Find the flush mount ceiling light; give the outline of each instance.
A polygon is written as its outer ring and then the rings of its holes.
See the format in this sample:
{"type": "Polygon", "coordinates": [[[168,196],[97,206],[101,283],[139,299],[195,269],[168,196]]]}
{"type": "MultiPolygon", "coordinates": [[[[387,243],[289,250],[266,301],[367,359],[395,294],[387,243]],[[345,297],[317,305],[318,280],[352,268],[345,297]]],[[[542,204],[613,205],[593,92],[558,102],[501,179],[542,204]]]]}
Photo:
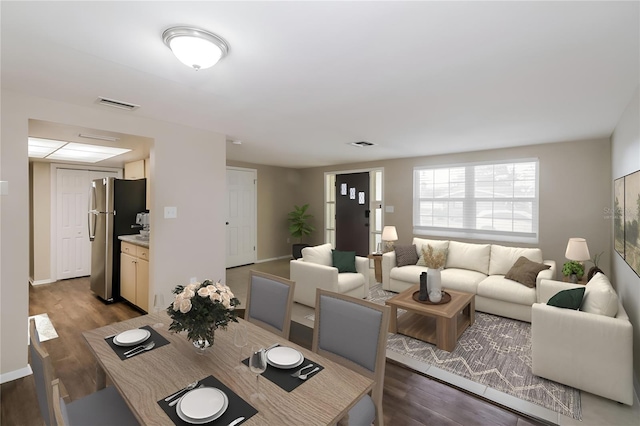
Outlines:
{"type": "Polygon", "coordinates": [[[179,60],[186,65],[196,70],[209,68],[214,65],[227,54],[229,49],[227,43],[221,38],[214,34],[207,31],[191,27],[173,27],[164,31],[162,36],[164,44],[168,46],[179,60]]]}
{"type": "Polygon", "coordinates": [[[28,151],[31,158],[46,158],[50,160],[58,160],[82,162],[95,163],[131,151],[130,149],[91,145],[47,139],[28,137],[29,145],[28,151]]]}

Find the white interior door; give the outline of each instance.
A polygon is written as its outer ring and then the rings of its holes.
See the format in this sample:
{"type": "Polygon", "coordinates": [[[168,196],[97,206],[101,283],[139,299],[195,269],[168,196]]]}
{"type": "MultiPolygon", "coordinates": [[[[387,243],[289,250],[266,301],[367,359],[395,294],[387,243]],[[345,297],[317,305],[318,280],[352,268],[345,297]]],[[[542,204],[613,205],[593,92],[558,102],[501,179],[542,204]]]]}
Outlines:
{"type": "Polygon", "coordinates": [[[66,279],[90,275],[90,251],[87,226],[88,196],[89,171],[84,170],[57,169],[57,251],[58,255],[57,270],[57,279],[66,279]]]}
{"type": "Polygon", "coordinates": [[[56,173],[57,177],[56,188],[56,245],[57,257],[56,279],[65,279],[91,275],[91,248],[88,236],[87,218],[89,189],[92,180],[107,177],[119,177],[120,173],[113,171],[75,170],[58,168],[56,173]]]}
{"type": "Polygon", "coordinates": [[[226,228],[227,249],[226,254],[226,268],[253,263],[256,259],[256,190],[257,174],[256,170],[249,169],[227,168],[227,198],[228,210],[226,228]]]}

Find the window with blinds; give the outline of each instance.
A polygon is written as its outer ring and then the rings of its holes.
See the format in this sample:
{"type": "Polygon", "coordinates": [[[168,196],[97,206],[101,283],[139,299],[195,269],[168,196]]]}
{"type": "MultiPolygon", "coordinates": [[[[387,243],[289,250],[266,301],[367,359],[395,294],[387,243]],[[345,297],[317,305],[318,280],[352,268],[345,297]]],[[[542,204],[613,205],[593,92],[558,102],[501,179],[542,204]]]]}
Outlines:
{"type": "Polygon", "coordinates": [[[466,164],[444,167],[414,167],[414,189],[413,218],[414,234],[504,241],[538,243],[538,160],[527,159],[496,163],[482,163],[466,164]]]}

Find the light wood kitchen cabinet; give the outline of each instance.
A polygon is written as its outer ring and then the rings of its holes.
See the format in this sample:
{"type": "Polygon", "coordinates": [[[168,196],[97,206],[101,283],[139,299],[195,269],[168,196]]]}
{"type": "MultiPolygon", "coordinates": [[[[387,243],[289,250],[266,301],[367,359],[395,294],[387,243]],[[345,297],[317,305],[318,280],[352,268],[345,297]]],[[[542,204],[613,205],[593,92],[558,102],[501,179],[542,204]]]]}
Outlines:
{"type": "Polygon", "coordinates": [[[146,209],[149,210],[151,205],[150,196],[150,158],[145,158],[145,159],[127,163],[125,163],[124,168],[124,179],[132,180],[137,179],[146,178],[146,209]]]}
{"type": "Polygon", "coordinates": [[[125,163],[124,168],[124,178],[130,180],[140,179],[145,178],[145,160],[139,160],[133,162],[125,163]]]}
{"type": "Polygon", "coordinates": [[[123,298],[147,312],[149,312],[149,252],[147,248],[122,241],[121,246],[121,295],[123,298]]]}

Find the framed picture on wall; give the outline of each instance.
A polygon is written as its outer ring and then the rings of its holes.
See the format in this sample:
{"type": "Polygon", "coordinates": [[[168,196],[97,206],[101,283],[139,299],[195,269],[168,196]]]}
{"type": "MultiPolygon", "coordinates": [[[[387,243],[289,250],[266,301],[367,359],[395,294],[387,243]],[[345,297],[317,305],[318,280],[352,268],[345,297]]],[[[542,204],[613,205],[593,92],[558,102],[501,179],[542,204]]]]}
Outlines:
{"type": "Polygon", "coordinates": [[[640,170],[624,177],[624,214],[624,260],[628,263],[638,276],[640,276],[640,183],[640,170]]]}
{"type": "Polygon", "coordinates": [[[617,253],[624,259],[625,237],[624,227],[625,223],[624,215],[625,207],[624,176],[615,180],[614,181],[614,246],[617,253]]]}

